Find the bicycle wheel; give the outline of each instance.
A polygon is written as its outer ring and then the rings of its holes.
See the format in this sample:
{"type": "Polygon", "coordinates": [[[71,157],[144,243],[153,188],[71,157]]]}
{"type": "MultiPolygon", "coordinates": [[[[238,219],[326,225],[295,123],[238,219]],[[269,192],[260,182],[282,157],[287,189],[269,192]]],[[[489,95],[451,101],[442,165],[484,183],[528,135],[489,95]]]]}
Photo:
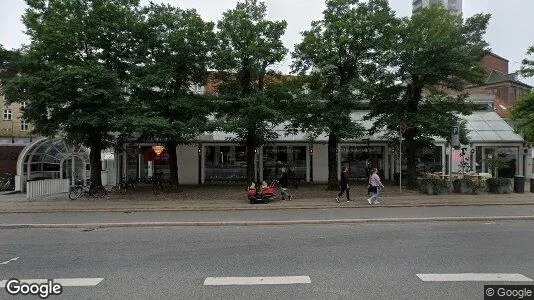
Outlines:
{"type": "Polygon", "coordinates": [[[76,187],[78,186],[71,188],[70,192],[69,193],[69,199],[74,200],[80,197],[82,193],[82,191],[81,187],[76,187]]]}

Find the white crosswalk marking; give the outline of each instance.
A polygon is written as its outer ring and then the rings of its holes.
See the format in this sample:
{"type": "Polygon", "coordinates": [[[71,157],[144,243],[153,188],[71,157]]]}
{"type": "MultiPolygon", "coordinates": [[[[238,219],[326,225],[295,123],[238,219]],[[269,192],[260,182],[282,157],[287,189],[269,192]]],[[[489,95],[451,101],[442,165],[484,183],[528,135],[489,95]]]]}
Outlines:
{"type": "MultiPolygon", "coordinates": [[[[52,279],[54,283],[57,283],[63,286],[75,287],[90,286],[95,286],[99,284],[104,278],[64,278],[62,279],[52,279]]],[[[48,279],[18,279],[22,282],[30,284],[35,283],[39,284],[42,283],[46,283],[48,279]]],[[[8,280],[0,280],[0,288],[5,288],[6,284],[8,280]]]]}
{"type": "Polygon", "coordinates": [[[311,280],[309,276],[281,276],[277,277],[209,277],[204,280],[204,285],[267,285],[269,284],[274,285],[297,284],[304,284],[311,283],[311,280]]]}
{"type": "Polygon", "coordinates": [[[441,282],[454,281],[511,281],[522,282],[533,281],[533,280],[521,274],[513,273],[459,273],[457,274],[416,274],[421,280],[426,281],[437,281],[441,282]]]}

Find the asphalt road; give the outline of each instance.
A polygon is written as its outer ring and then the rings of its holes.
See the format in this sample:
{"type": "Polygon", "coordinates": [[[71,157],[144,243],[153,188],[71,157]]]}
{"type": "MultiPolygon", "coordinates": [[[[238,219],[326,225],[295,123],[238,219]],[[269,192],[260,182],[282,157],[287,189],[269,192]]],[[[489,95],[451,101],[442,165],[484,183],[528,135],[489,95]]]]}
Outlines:
{"type": "Polygon", "coordinates": [[[467,217],[516,216],[534,216],[534,205],[508,205],[506,206],[461,206],[439,207],[401,207],[397,208],[385,207],[353,208],[325,209],[279,210],[243,211],[193,211],[151,212],[133,212],[129,213],[117,212],[73,212],[51,213],[6,213],[0,214],[0,224],[64,224],[97,223],[162,222],[220,222],[243,221],[280,221],[303,220],[352,219],[401,218],[467,217]]]}
{"type": "MultiPolygon", "coordinates": [[[[112,228],[89,231],[69,229],[42,229],[0,230],[0,279],[19,278],[104,278],[97,286],[83,287],[65,287],[62,295],[48,299],[483,299],[483,286],[494,282],[424,282],[415,274],[428,273],[515,273],[534,279],[534,222],[529,221],[499,222],[447,222],[333,225],[253,226],[145,228],[112,228]],[[267,276],[309,276],[310,283],[297,284],[207,286],[203,283],[209,277],[263,277],[267,276]]],[[[13,299],[4,290],[0,289],[0,299],[13,299]]],[[[512,282],[512,284],[534,284],[533,282],[512,282]]]]}

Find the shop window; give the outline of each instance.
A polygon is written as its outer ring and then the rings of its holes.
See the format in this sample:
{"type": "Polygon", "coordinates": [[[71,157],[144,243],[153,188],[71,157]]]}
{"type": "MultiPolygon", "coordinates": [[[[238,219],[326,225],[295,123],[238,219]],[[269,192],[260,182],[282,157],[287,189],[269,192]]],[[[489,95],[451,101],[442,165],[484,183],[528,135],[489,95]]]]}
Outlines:
{"type": "Polygon", "coordinates": [[[267,146],[263,148],[263,177],[266,181],[280,177],[282,166],[295,172],[296,176],[302,179],[306,180],[307,164],[307,146],[291,146],[267,146]]]}
{"type": "MultiPolygon", "coordinates": [[[[481,155],[483,168],[480,169],[484,172],[490,173],[489,166],[485,163],[485,159],[491,156],[498,156],[503,158],[506,164],[505,167],[498,170],[498,177],[511,178],[518,174],[518,161],[519,147],[479,147],[482,148],[482,153],[481,155]]],[[[477,154],[477,161],[478,159],[478,152],[477,154]]],[[[479,148],[477,147],[477,153],[479,148]]]]}
{"type": "Polygon", "coordinates": [[[349,167],[349,179],[367,180],[369,170],[372,168],[377,168],[380,174],[384,174],[384,164],[383,147],[358,145],[358,146],[340,146],[341,154],[341,167],[349,167]]]}
{"type": "Polygon", "coordinates": [[[427,173],[442,172],[442,147],[437,147],[424,148],[421,152],[416,155],[416,161],[417,169],[418,173],[427,173]]]}
{"type": "Polygon", "coordinates": [[[244,182],[246,178],[246,170],[247,166],[246,157],[246,146],[206,146],[205,151],[205,182],[244,182]]]}

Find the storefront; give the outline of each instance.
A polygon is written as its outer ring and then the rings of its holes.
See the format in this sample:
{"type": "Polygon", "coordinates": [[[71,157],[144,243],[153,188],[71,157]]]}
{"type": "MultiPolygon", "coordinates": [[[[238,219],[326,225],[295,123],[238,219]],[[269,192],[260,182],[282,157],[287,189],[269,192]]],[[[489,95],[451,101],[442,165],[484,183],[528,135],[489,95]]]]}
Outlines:
{"type": "MultiPolygon", "coordinates": [[[[505,159],[507,166],[499,171],[500,176],[524,175],[524,141],[508,124],[492,111],[480,111],[465,117],[469,131],[470,145],[462,146],[463,150],[454,150],[446,146],[446,141],[440,138],[435,139],[435,146],[424,149],[416,153],[417,172],[440,173],[445,176],[451,173],[460,172],[463,167],[465,171],[488,172],[484,159],[489,155],[498,155],[505,159]]],[[[228,142],[235,135],[217,132],[212,134],[201,136],[193,145],[181,145],[177,148],[179,180],[181,184],[215,183],[246,183],[247,173],[246,147],[228,142]]],[[[280,176],[282,167],[291,168],[302,181],[312,181],[316,183],[324,183],[328,181],[328,137],[323,134],[311,142],[305,134],[288,135],[282,134],[284,124],[281,124],[279,140],[272,144],[254,149],[254,172],[256,180],[270,180],[280,176]]],[[[387,139],[385,132],[379,132],[374,135],[342,142],[337,148],[338,176],[342,167],[346,166],[350,168],[349,178],[353,180],[366,180],[368,169],[377,167],[384,180],[396,180],[402,167],[404,177],[407,167],[406,152],[402,153],[402,165],[399,161],[398,141],[395,137],[387,139]]],[[[124,157],[125,173],[132,177],[149,177],[158,169],[163,170],[167,177],[169,173],[169,151],[162,146],[147,145],[127,146],[124,157]]],[[[364,119],[365,111],[360,111],[354,114],[354,120],[360,120],[364,128],[371,128],[372,122],[364,119]]]]}
{"type": "Polygon", "coordinates": [[[169,150],[165,147],[161,145],[139,144],[141,145],[133,144],[126,144],[123,149],[122,154],[122,162],[125,167],[122,171],[122,177],[129,179],[147,179],[153,176],[157,172],[163,172],[163,179],[168,179],[170,175],[170,159],[169,150]]]}
{"type": "Polygon", "coordinates": [[[263,180],[270,180],[274,178],[278,178],[281,174],[281,170],[283,167],[294,172],[296,176],[304,180],[308,177],[308,146],[304,145],[282,144],[278,144],[276,145],[263,147],[262,152],[262,156],[263,180]]]}
{"type": "Polygon", "coordinates": [[[349,167],[349,179],[358,180],[367,180],[369,173],[372,168],[377,168],[380,174],[384,174],[385,161],[384,160],[385,146],[354,145],[342,145],[340,148],[341,167],[349,167]]]}
{"type": "Polygon", "coordinates": [[[519,147],[507,147],[485,146],[476,146],[476,152],[475,169],[477,173],[491,173],[487,163],[486,164],[487,159],[491,159],[493,157],[501,157],[505,163],[505,167],[498,169],[498,177],[513,178],[514,176],[519,174],[519,147]]]}
{"type": "Polygon", "coordinates": [[[246,180],[247,163],[246,156],[246,147],[237,145],[225,144],[221,144],[219,145],[208,145],[204,146],[204,183],[211,183],[234,182],[245,182],[246,180]]]}

